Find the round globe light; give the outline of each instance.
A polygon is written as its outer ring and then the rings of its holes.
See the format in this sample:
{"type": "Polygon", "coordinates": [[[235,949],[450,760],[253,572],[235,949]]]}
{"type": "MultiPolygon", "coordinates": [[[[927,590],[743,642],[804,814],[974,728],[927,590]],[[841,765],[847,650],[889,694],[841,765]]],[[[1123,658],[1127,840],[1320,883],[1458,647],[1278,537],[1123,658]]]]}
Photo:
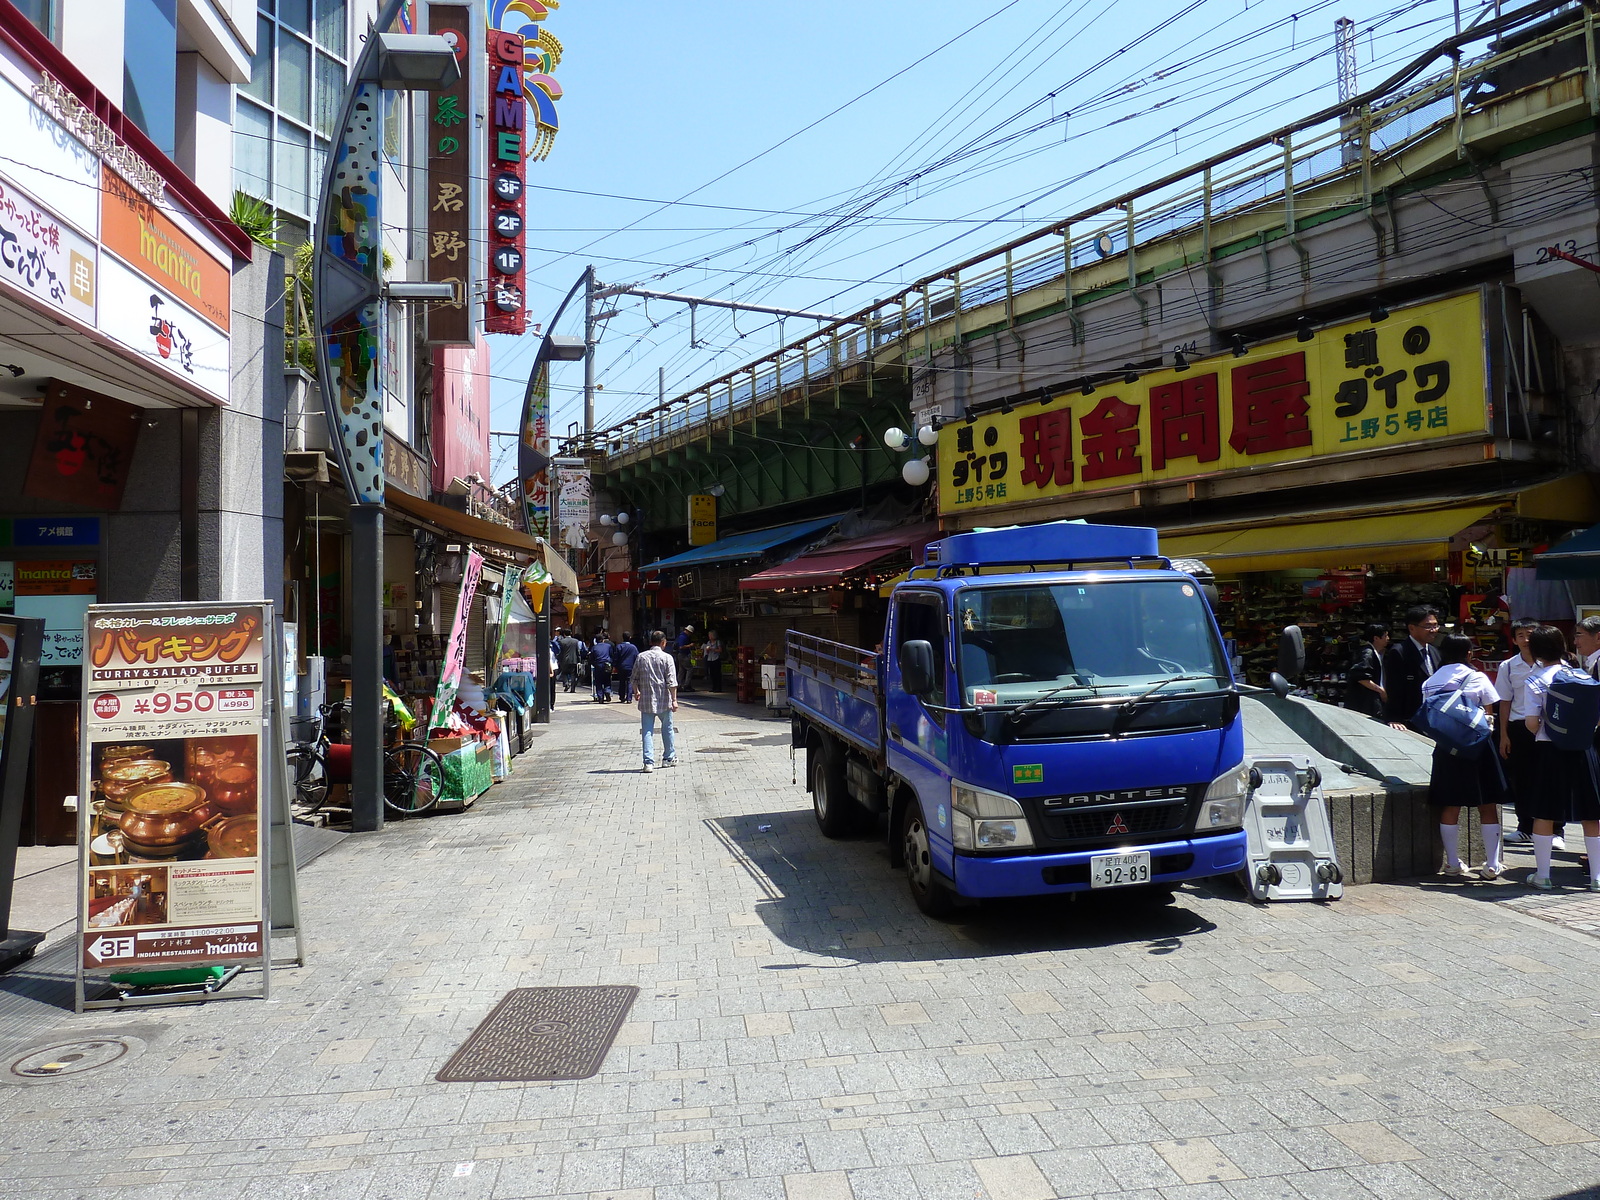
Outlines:
{"type": "Polygon", "coordinates": [[[906,462],[902,469],[902,478],[909,485],[916,487],[927,483],[930,477],[930,470],[926,458],[918,458],[906,462]]]}
{"type": "Polygon", "coordinates": [[[883,437],[884,444],[892,451],[902,451],[910,444],[910,437],[904,430],[898,427],[891,427],[884,432],[883,437]]]}
{"type": "Polygon", "coordinates": [[[629,523],[630,517],[628,513],[624,512],[619,512],[615,518],[618,525],[625,525],[629,523]]]}
{"type": "Polygon", "coordinates": [[[609,514],[601,514],[599,517],[599,523],[603,526],[609,527],[614,524],[614,518],[609,514]]]}
{"type": "Polygon", "coordinates": [[[627,546],[629,538],[627,533],[619,531],[612,535],[612,544],[618,547],[627,546]]]}
{"type": "Polygon", "coordinates": [[[917,439],[920,444],[926,447],[934,447],[938,441],[938,431],[932,424],[921,426],[917,433],[917,439]]]}

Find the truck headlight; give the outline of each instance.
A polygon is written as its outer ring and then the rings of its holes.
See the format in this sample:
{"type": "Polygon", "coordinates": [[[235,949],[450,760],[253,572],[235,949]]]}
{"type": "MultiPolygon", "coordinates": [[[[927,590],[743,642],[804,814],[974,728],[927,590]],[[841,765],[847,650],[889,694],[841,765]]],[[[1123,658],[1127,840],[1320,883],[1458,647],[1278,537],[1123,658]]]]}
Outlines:
{"type": "Polygon", "coordinates": [[[1242,764],[1212,781],[1208,788],[1196,819],[1195,832],[1201,834],[1232,831],[1242,828],[1244,803],[1249,785],[1249,769],[1242,764]]]}
{"type": "Polygon", "coordinates": [[[1034,843],[1029,825],[1019,802],[1012,797],[988,791],[957,781],[951,781],[952,811],[952,841],[956,848],[984,850],[1033,847],[1034,843]]]}

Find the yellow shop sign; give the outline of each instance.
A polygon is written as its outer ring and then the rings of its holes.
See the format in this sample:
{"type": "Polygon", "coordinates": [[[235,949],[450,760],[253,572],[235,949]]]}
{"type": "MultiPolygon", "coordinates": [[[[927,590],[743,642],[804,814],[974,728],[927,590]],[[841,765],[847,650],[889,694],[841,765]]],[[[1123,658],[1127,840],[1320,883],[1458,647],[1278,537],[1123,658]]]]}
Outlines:
{"type": "Polygon", "coordinates": [[[1196,477],[1486,431],[1487,399],[1481,296],[1475,292],[1393,311],[1382,323],[1360,320],[1319,331],[1305,343],[1292,338],[1257,346],[1241,357],[1215,357],[1186,368],[1147,372],[1131,385],[1115,380],[1084,396],[1078,388],[1055,393],[1046,401],[943,426],[939,436],[939,508],[945,514],[1041,498],[1196,477]]]}

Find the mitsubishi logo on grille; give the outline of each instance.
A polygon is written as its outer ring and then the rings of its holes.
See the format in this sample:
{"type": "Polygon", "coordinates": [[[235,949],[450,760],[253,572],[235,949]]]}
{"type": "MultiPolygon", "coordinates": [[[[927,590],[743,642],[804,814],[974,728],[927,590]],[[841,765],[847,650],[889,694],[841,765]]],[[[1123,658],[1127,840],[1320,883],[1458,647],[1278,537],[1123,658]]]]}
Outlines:
{"type": "Polygon", "coordinates": [[[1106,832],[1108,835],[1125,834],[1129,833],[1129,829],[1120,812],[1115,814],[1106,832]]]}

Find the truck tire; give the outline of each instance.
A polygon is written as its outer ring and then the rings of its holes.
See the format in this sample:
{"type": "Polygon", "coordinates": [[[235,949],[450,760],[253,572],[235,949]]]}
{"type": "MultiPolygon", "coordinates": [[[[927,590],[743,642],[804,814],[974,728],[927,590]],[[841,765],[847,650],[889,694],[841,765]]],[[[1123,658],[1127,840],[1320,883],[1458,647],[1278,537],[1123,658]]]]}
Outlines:
{"type": "Polygon", "coordinates": [[[811,756],[812,770],[811,790],[814,815],[820,830],[827,838],[842,839],[858,833],[864,823],[864,812],[848,793],[843,752],[825,740],[811,756]]]}
{"type": "Polygon", "coordinates": [[[905,806],[901,824],[901,840],[903,862],[910,891],[919,910],[929,917],[944,920],[953,916],[957,908],[956,896],[940,879],[932,861],[929,837],[919,802],[914,800],[905,806]]]}

